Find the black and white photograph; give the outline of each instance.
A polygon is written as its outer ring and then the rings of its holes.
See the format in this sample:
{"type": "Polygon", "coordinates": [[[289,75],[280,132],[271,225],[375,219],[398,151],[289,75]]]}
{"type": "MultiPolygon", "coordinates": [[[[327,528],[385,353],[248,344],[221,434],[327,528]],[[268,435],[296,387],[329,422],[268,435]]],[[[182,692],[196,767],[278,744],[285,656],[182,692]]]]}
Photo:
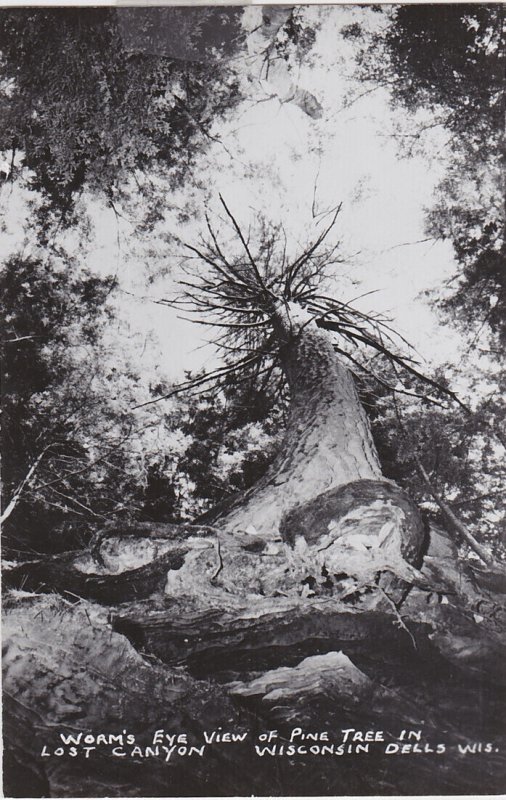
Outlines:
{"type": "Polygon", "coordinates": [[[2,391],[2,492],[3,796],[8,798],[481,796],[506,794],[506,306],[504,252],[504,5],[499,3],[197,4],[0,5],[0,275],[2,391]]]}

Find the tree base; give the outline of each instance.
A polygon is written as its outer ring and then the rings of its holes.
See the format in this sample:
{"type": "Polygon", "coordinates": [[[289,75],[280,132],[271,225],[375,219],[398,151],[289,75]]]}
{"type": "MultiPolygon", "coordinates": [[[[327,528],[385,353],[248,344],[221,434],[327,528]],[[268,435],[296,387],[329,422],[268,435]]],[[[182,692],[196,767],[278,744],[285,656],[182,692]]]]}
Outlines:
{"type": "Polygon", "coordinates": [[[232,535],[204,526],[141,526],[124,530],[111,528],[97,535],[87,552],[22,564],[6,573],[4,584],[12,587],[4,609],[6,790],[11,796],[56,796],[313,795],[356,794],[430,794],[477,794],[501,791],[504,772],[503,718],[506,707],[504,596],[479,585],[469,569],[457,563],[451,543],[435,531],[422,565],[416,559],[424,528],[396,486],[369,481],[335,490],[287,515],[282,526],[284,539],[273,542],[247,534],[232,535]],[[134,736],[142,751],[130,747],[118,758],[110,745],[99,744],[86,758],[80,744],[76,758],[62,748],[61,733],[92,736],[123,731],[134,736]],[[144,755],[157,730],[186,734],[192,747],[205,746],[202,755],[178,751],[144,755]],[[308,749],[295,731],[327,732],[334,749],[330,754],[308,749]],[[360,752],[354,739],[343,739],[345,730],[383,732],[372,748],[360,752]],[[245,733],[244,740],[229,746],[204,742],[204,731],[245,733]],[[424,746],[397,757],[403,731],[414,730],[424,746]],[[261,734],[277,730],[275,751],[257,751],[261,734]],[[129,569],[118,572],[125,547],[136,556],[129,569]],[[494,746],[467,757],[464,749],[474,742],[494,746]],[[29,595],[27,589],[62,594],[29,595]],[[444,759],[436,746],[445,746],[444,759]]]}

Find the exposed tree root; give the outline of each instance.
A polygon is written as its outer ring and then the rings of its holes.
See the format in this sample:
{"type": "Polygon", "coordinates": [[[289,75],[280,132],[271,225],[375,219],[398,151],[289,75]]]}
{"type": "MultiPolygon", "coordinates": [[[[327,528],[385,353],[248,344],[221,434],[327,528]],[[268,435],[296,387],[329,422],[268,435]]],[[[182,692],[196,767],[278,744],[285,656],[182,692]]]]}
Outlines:
{"type": "Polygon", "coordinates": [[[36,561],[26,562],[4,572],[3,583],[5,588],[23,589],[27,591],[59,592],[65,596],[90,599],[107,605],[121,603],[148,597],[156,590],[161,590],[166,580],[168,571],[180,568],[183,563],[186,550],[179,547],[140,567],[115,574],[86,573],[81,571],[74,565],[76,553],[72,552],[36,561]]]}

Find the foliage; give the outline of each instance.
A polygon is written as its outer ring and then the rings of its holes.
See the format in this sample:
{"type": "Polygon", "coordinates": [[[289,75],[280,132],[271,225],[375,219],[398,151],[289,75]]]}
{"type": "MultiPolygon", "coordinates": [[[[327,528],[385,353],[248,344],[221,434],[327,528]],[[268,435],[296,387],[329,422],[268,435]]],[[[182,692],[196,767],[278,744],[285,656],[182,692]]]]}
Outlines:
{"type": "Polygon", "coordinates": [[[311,24],[306,21],[303,7],[297,7],[275,10],[271,7],[263,10],[263,24],[268,28],[272,23],[271,17],[276,15],[276,10],[283,17],[283,23],[279,27],[267,48],[265,54],[267,61],[266,74],[275,59],[281,59],[286,63],[289,70],[294,70],[294,64],[300,64],[303,60],[306,61],[315,43],[317,30],[317,26],[313,20],[311,24]]]}
{"type": "Polygon", "coordinates": [[[487,349],[492,355],[500,356],[506,343],[506,283],[503,198],[502,188],[498,179],[501,169],[499,163],[493,173],[474,176],[465,160],[456,158],[439,187],[436,202],[427,215],[427,227],[429,234],[435,237],[452,241],[456,258],[462,272],[451,281],[445,296],[437,304],[465,329],[471,332],[476,345],[487,349]],[[489,342],[483,334],[491,334],[489,342]]]}
{"type": "Polygon", "coordinates": [[[503,80],[501,39],[502,33],[502,12],[499,6],[475,4],[448,5],[400,6],[396,8],[391,25],[385,31],[382,43],[389,57],[388,63],[378,67],[387,71],[386,76],[395,78],[392,88],[395,100],[411,112],[426,106],[444,112],[444,125],[455,134],[467,134],[457,145],[479,155],[484,143],[488,141],[488,148],[500,148],[500,132],[503,124],[502,105],[503,80]]]}
{"type": "MultiPolygon", "coordinates": [[[[394,399],[388,389],[360,378],[360,394],[369,417],[384,475],[402,485],[429,517],[444,527],[448,524],[434,500],[431,489],[448,504],[479,541],[488,544],[500,559],[506,558],[506,507],[503,490],[506,474],[506,441],[500,429],[506,411],[504,400],[504,377],[477,373],[469,392],[477,399],[474,409],[467,411],[452,404],[438,406],[413,396],[399,395],[394,399]],[[419,462],[430,476],[431,488],[427,486],[420,473],[419,462]]],[[[443,384],[456,378],[455,370],[449,366],[434,375],[435,380],[443,384]]],[[[388,377],[389,365],[383,364],[382,374],[388,377]]],[[[413,383],[412,392],[420,393],[422,387],[413,383]]],[[[395,374],[389,378],[394,384],[395,374]]]]}
{"type": "Polygon", "coordinates": [[[57,9],[3,9],[0,13],[0,152],[23,151],[23,166],[30,172],[32,188],[44,194],[46,216],[52,211],[60,221],[71,222],[74,200],[84,189],[103,195],[112,205],[125,197],[132,180],[143,194],[149,194],[141,175],[157,172],[169,176],[173,183],[182,181],[199,150],[210,140],[213,121],[239,101],[238,85],[228,58],[241,41],[238,9],[172,9],[61,8],[57,9]]]}
{"type": "MultiPolygon", "coordinates": [[[[238,383],[232,374],[224,378],[220,387],[212,392],[203,390],[196,396],[184,392],[166,424],[171,432],[171,448],[162,452],[159,460],[152,463],[148,471],[146,486],[142,495],[142,516],[147,519],[177,521],[193,519],[238,492],[249,488],[262,476],[273,458],[283,432],[286,403],[280,400],[276,380],[259,386],[254,371],[250,372],[238,383]]],[[[188,373],[187,380],[205,378],[205,372],[194,376],[188,373]]]]}
{"type": "Polygon", "coordinates": [[[396,5],[381,32],[369,36],[356,24],[342,31],[345,36],[359,40],[358,73],[360,78],[376,86],[387,86],[394,104],[403,108],[418,121],[414,133],[407,136],[411,153],[415,144],[423,141],[424,132],[438,125],[448,134],[447,148],[449,155],[446,175],[437,190],[435,202],[428,215],[428,231],[430,235],[451,241],[460,270],[440,305],[467,329],[471,323],[477,336],[489,331],[500,344],[506,343],[506,312],[503,180],[504,92],[504,8],[499,4],[464,4],[442,5],[396,5]]]}
{"type": "Polygon", "coordinates": [[[102,522],[119,514],[132,514],[142,501],[149,464],[160,458],[157,445],[166,423],[161,411],[154,409],[140,413],[132,410],[142,390],[138,375],[123,354],[121,338],[114,345],[104,334],[113,321],[113,311],[109,299],[114,290],[114,280],[97,278],[68,259],[18,256],[9,258],[0,274],[4,328],[2,345],[3,379],[3,418],[2,435],[4,497],[6,511],[13,502],[4,533],[11,546],[40,549],[58,547],[57,529],[64,525],[67,545],[75,540],[71,530],[86,530],[89,523],[102,522]]]}
{"type": "Polygon", "coordinates": [[[183,406],[180,423],[182,431],[189,437],[189,444],[178,464],[178,476],[185,476],[192,489],[192,505],[193,515],[197,511],[206,511],[235,493],[249,488],[261,477],[271,462],[280,443],[280,434],[284,429],[284,405],[278,394],[276,381],[259,384],[254,371],[250,372],[242,382],[236,382],[233,376],[225,378],[220,392],[203,394],[183,406]]]}

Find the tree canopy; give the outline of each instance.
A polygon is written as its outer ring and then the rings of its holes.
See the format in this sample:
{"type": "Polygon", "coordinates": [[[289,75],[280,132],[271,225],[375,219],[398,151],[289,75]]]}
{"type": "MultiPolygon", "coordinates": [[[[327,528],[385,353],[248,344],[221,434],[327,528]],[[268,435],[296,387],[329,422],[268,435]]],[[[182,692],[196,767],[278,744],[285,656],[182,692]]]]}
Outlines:
{"type": "Polygon", "coordinates": [[[133,407],[144,392],[143,381],[131,355],[124,352],[128,336],[111,338],[107,329],[116,323],[110,298],[115,290],[114,280],[90,274],[68,257],[26,257],[13,255],[3,266],[0,276],[4,325],[1,344],[3,371],[3,423],[2,427],[4,519],[5,544],[15,552],[52,550],[81,542],[92,525],[119,516],[129,517],[142,508],[151,473],[165,458],[154,446],[153,434],[164,429],[164,415],[158,407],[143,414],[133,413],[133,407]]]}
{"type": "Polygon", "coordinates": [[[447,146],[452,153],[434,203],[427,216],[427,231],[431,236],[451,241],[460,268],[440,305],[465,327],[471,324],[478,335],[488,330],[501,347],[506,343],[506,320],[504,184],[503,180],[505,95],[504,90],[504,8],[499,4],[459,4],[444,5],[406,5],[393,7],[381,32],[368,36],[356,23],[342,30],[345,37],[356,37],[363,43],[357,56],[359,73],[363,80],[388,88],[393,103],[420,117],[416,127],[402,139],[404,152],[409,153],[422,141],[424,132],[435,126],[441,126],[448,135],[447,146]]]}
{"type": "Polygon", "coordinates": [[[75,199],[84,190],[102,194],[111,204],[125,198],[130,184],[142,193],[142,176],[151,172],[167,174],[174,183],[182,181],[199,150],[211,139],[213,122],[233,107],[239,99],[238,84],[229,56],[239,47],[241,36],[239,9],[110,9],[61,8],[29,11],[25,9],[3,10],[0,19],[0,151],[12,158],[21,150],[23,168],[28,172],[31,188],[43,193],[46,208],[68,223],[75,199]]]}

